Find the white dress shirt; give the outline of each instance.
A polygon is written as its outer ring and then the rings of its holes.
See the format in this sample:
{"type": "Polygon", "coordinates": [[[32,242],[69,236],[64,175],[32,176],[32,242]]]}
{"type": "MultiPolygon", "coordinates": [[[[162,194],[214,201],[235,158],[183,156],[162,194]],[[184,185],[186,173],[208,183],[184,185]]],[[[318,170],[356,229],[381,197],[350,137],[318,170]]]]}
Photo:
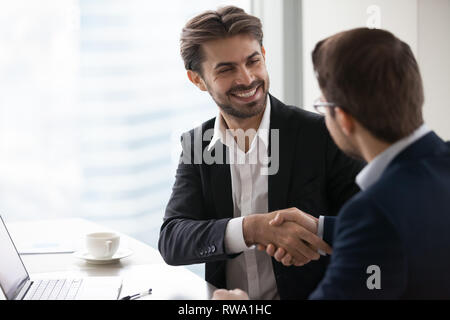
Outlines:
{"type": "Polygon", "coordinates": [[[268,213],[268,176],[262,173],[262,168],[267,168],[268,148],[270,124],[270,114],[271,110],[270,99],[267,99],[266,107],[258,130],[251,135],[252,140],[248,151],[246,154],[244,141],[235,141],[227,127],[221,114],[216,117],[213,137],[207,149],[212,148],[218,140],[229,148],[232,191],[234,210],[232,219],[228,223],[225,234],[225,249],[227,254],[242,253],[235,258],[228,260],[226,267],[227,289],[239,288],[249,293],[250,299],[279,299],[278,291],[273,270],[271,257],[264,252],[258,251],[255,246],[247,247],[244,240],[242,225],[245,216],[255,213],[268,213]]]}

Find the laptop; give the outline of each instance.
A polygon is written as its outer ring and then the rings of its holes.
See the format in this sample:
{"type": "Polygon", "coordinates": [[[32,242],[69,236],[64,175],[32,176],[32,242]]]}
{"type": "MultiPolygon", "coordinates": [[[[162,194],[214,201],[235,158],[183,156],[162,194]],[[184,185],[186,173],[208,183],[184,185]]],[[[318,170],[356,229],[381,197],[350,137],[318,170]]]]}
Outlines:
{"type": "Polygon", "coordinates": [[[122,286],[122,279],[119,277],[95,277],[52,279],[31,279],[2,218],[0,214],[0,286],[6,299],[9,300],[118,300],[122,286]]]}

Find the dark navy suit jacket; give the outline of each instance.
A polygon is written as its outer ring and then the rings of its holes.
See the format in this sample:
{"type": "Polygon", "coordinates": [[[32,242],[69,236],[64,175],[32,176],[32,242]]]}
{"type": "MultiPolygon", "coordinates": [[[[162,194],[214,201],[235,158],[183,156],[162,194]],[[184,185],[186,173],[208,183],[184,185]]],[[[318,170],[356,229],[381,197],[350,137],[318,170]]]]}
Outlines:
{"type": "Polygon", "coordinates": [[[314,299],[450,299],[450,143],[443,141],[432,131],[409,146],[393,159],[377,182],[366,190],[360,192],[345,205],[336,218],[330,217],[325,220],[325,228],[331,228],[333,220],[336,220],[333,238],[325,229],[326,240],[333,244],[333,254],[324,278],[309,298],[314,299]],[[372,283],[374,272],[367,268],[372,265],[379,266],[380,289],[368,289],[367,282],[372,283]]]}

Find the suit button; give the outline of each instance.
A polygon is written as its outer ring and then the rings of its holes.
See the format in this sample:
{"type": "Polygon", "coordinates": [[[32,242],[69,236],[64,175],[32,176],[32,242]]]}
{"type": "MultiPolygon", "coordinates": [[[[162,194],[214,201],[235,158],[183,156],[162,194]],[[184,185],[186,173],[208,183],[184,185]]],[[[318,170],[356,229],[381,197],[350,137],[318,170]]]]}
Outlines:
{"type": "Polygon", "coordinates": [[[209,245],[207,249],[207,254],[210,254],[211,252],[211,248],[209,245]]]}
{"type": "Polygon", "coordinates": [[[199,251],[200,256],[203,256],[204,255],[204,251],[202,250],[199,251]]]}
{"type": "Polygon", "coordinates": [[[215,245],[212,245],[211,247],[211,251],[213,254],[216,250],[216,249],[215,245]]]}

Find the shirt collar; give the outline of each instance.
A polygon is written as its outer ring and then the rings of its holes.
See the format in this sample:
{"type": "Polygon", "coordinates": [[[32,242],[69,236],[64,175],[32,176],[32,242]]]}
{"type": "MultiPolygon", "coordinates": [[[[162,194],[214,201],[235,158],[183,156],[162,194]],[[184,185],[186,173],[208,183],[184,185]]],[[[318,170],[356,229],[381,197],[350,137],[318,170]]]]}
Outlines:
{"type": "Polygon", "coordinates": [[[372,161],[367,164],[364,168],[356,177],[356,182],[361,189],[364,190],[368,188],[376,182],[380,177],[386,168],[389,164],[400,152],[431,131],[424,123],[422,126],[417,129],[410,135],[396,142],[374,158],[372,161]]]}
{"type": "MultiPolygon", "coordinates": [[[[267,95],[266,104],[263,116],[255,137],[259,137],[266,147],[268,149],[269,138],[270,122],[271,104],[269,95],[267,95]]],[[[226,135],[227,126],[220,112],[219,112],[215,119],[213,136],[207,148],[209,152],[219,140],[223,144],[230,140],[225,139],[226,135]]]]}

